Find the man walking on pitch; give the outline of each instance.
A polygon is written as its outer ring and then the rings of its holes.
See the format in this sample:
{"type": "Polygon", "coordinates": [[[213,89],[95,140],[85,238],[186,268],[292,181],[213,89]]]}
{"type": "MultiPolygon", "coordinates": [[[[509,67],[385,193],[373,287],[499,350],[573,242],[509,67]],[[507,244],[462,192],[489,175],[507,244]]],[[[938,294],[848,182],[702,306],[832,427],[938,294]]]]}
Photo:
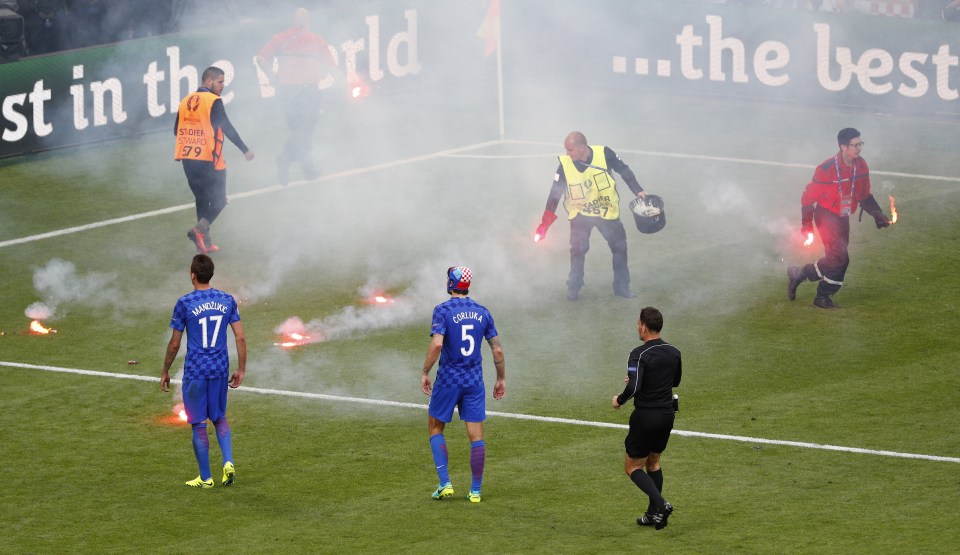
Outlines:
{"type": "Polygon", "coordinates": [[[812,241],[814,221],[824,246],[824,255],[815,263],[802,266],[789,266],[788,271],[788,300],[795,300],[797,287],[806,280],[819,281],[813,304],[818,308],[833,310],[840,308],[830,299],[842,286],[849,259],[848,247],[850,231],[850,215],[856,212],[858,205],[874,218],[877,229],[888,227],[890,222],[871,193],[871,187],[868,167],[861,155],[864,144],[859,131],[853,128],[844,128],[838,134],[839,152],[819,165],[801,197],[802,224],[801,233],[805,239],[812,241]]]}
{"type": "Polygon", "coordinates": [[[314,134],[320,119],[321,96],[319,86],[324,77],[325,66],[336,67],[337,63],[330,51],[330,45],[320,36],[310,30],[310,13],[302,7],[295,11],[293,27],[275,35],[258,53],[255,59],[264,76],[272,76],[278,87],[278,99],[282,101],[290,134],[277,160],[279,184],[288,185],[290,166],[295,163],[300,165],[306,179],[315,179],[318,175],[313,155],[314,134]],[[274,73],[274,59],[277,69],[274,73]]]}
{"type": "Polygon", "coordinates": [[[460,420],[464,421],[471,448],[472,483],[468,498],[473,503],[481,502],[481,487],[486,454],[483,432],[483,422],[486,418],[485,405],[485,390],[482,372],[482,359],[479,346],[482,339],[486,339],[491,348],[497,375],[493,393],[494,399],[501,399],[505,393],[505,367],[504,354],[492,316],[488,310],[468,297],[472,276],[469,267],[458,266],[447,269],[447,291],[452,298],[434,307],[431,330],[432,338],[422,370],[421,390],[430,397],[428,416],[428,426],[431,449],[440,482],[431,497],[439,501],[455,494],[449,475],[447,447],[443,433],[446,424],[452,420],[454,408],[458,408],[460,420]],[[431,384],[429,373],[439,357],[439,364],[435,384],[431,384]]]}
{"type": "Polygon", "coordinates": [[[630,274],[628,266],[626,233],[619,217],[620,199],[613,173],[619,173],[633,194],[641,199],[646,195],[632,171],[610,147],[589,145],[583,133],[573,130],[564,140],[566,155],[559,157],[560,164],[556,172],[541,220],[535,232],[534,241],[544,240],[549,226],[557,219],[555,212],[562,197],[570,224],[570,270],[567,282],[567,300],[577,301],[584,282],[585,261],[592,229],[597,228],[608,244],[612,254],[614,295],[630,299],[636,296],[630,289],[630,274]]]}
{"type": "Polygon", "coordinates": [[[214,263],[208,255],[198,254],[192,260],[190,275],[194,291],[180,298],[175,305],[170,325],[173,330],[166,352],[160,383],[162,391],[169,392],[170,379],[169,370],[180,349],[182,335],[186,330],[188,343],[182,385],[184,408],[193,431],[193,447],[201,475],[185,484],[190,487],[203,488],[214,488],[209,459],[209,440],[205,423],[208,419],[214,423],[217,438],[222,454],[223,467],[222,486],[230,486],[235,479],[230,426],[226,417],[227,387],[238,388],[244,379],[246,360],[246,343],[236,301],[231,295],[213,288],[209,284],[214,272],[214,263]],[[229,361],[226,327],[228,323],[234,333],[238,359],[237,371],[228,379],[229,361]]]}
{"type": "Polygon", "coordinates": [[[660,464],[661,454],[666,448],[675,419],[672,389],[680,384],[682,371],[680,351],[675,347],[663,341],[660,336],[664,319],[660,311],[652,307],[646,307],[641,310],[638,322],[638,333],[644,343],[631,351],[628,360],[626,386],[621,394],[612,397],[611,404],[617,410],[632,397],[636,406],[630,417],[629,430],[624,442],[626,452],[624,466],[626,474],[649,498],[647,512],[636,520],[639,525],[653,525],[658,530],[665,527],[674,508],[662,497],[663,475],[660,464]]]}
{"type": "Polygon", "coordinates": [[[222,151],[225,137],[238,147],[248,161],[254,159],[254,152],[247,147],[229,120],[220,97],[225,85],[225,73],[218,67],[212,66],[203,71],[202,86],[181,101],[174,127],[176,139],[175,160],[181,161],[190,188],[195,197],[197,223],[187,234],[199,253],[205,254],[218,251],[219,247],[212,242],[210,235],[210,226],[227,204],[226,185],[226,166],[222,151]]]}

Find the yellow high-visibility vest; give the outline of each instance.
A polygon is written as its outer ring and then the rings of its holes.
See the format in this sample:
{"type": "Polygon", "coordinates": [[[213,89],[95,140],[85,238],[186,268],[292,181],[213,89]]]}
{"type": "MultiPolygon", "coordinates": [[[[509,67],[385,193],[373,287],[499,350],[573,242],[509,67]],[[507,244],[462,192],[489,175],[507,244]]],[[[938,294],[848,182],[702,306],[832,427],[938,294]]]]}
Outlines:
{"type": "Polygon", "coordinates": [[[587,166],[582,173],[575,167],[572,158],[566,155],[559,157],[566,178],[567,186],[564,197],[564,206],[568,213],[568,218],[573,219],[578,213],[591,217],[598,217],[608,220],[615,220],[619,218],[619,209],[620,201],[613,175],[608,168],[604,152],[604,146],[591,146],[593,153],[591,165],[602,169],[587,166]]]}

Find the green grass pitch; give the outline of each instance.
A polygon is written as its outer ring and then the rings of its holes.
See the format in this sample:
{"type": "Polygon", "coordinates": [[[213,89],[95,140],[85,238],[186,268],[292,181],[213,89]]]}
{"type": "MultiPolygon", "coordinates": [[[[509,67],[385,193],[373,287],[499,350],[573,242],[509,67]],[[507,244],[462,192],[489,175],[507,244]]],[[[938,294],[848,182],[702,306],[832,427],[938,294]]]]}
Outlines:
{"type": "MultiPolygon", "coordinates": [[[[156,135],[0,161],[0,332],[0,451],[3,460],[0,553],[354,552],[607,553],[636,547],[652,553],[947,553],[960,544],[957,524],[960,327],[957,302],[960,186],[955,153],[956,122],[705,100],[692,109],[663,100],[662,107],[583,129],[591,142],[611,145],[632,167],[647,190],[665,197],[668,222],[661,234],[641,236],[626,218],[635,301],[612,297],[609,249],[596,233],[587,257],[587,284],[578,303],[564,301],[568,229],[561,218],[542,244],[532,242],[567,127],[581,123],[556,121],[478,148],[448,129],[450,155],[410,145],[402,156],[371,150],[365,160],[333,140],[323,144],[325,178],[271,189],[279,143],[257,137],[255,115],[234,122],[258,155],[250,164],[228,149],[231,202],[213,228],[220,251],[213,285],[238,295],[251,356],[244,386],[350,398],[341,400],[231,391],[229,410],[237,468],[236,485],[197,492],[181,485],[196,475],[188,428],[171,419],[172,397],[159,392],[158,379],[174,300],[189,290],[191,208],[5,245],[18,239],[193,202],[179,166],[169,159],[169,137],[156,135]],[[657,532],[634,524],[647,501],[622,473],[622,428],[493,416],[486,423],[488,455],[482,504],[469,504],[469,444],[456,418],[447,431],[456,498],[437,503],[428,497],[435,482],[418,375],[428,341],[430,308],[445,299],[443,271],[454,263],[474,268],[473,296],[493,311],[507,356],[507,395],[487,410],[625,425],[629,412],[611,410],[608,399],[621,389],[626,355],[637,342],[635,320],[641,306],[655,305],[665,313],[664,337],[682,350],[684,363],[678,430],[866,449],[864,453],[689,436],[674,436],[664,456],[665,497],[677,508],[667,529],[657,532]],[[876,195],[882,207],[895,194],[900,222],[886,230],[854,221],[847,284],[835,298],[842,310],[828,314],[810,306],[815,284],[805,283],[793,304],[785,298],[785,266],[818,256],[797,246],[800,192],[819,162],[833,153],[836,130],[849,124],[862,129],[876,195]],[[292,316],[331,334],[331,339],[283,351],[275,329],[292,316]],[[50,336],[28,335],[25,308],[38,301],[57,306],[50,336]],[[150,377],[145,381],[63,373],[1,364],[7,362],[150,377]],[[381,308],[365,301],[375,289],[398,300],[381,308]],[[939,456],[945,460],[905,458],[876,452],[939,456]],[[55,285],[37,280],[59,268],[55,285]],[[395,406],[348,400],[392,400],[395,406]]],[[[213,468],[219,468],[219,451],[212,441],[213,468]]],[[[494,372],[487,355],[488,386],[494,372]]]]}

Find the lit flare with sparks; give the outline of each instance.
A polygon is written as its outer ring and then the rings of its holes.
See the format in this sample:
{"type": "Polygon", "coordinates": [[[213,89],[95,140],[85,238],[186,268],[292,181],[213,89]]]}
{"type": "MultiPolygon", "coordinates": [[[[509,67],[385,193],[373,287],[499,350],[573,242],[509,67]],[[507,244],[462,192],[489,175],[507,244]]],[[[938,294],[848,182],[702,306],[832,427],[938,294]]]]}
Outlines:
{"type": "Polygon", "coordinates": [[[183,403],[179,403],[174,406],[172,410],[173,414],[177,416],[181,422],[188,422],[187,412],[186,414],[185,410],[183,403]]]}
{"type": "Polygon", "coordinates": [[[311,336],[293,332],[295,333],[287,333],[287,340],[279,343],[275,343],[275,345],[285,348],[290,348],[306,344],[311,342],[311,336]]]}
{"type": "Polygon", "coordinates": [[[378,293],[371,296],[368,301],[370,304],[379,305],[390,304],[396,302],[392,298],[383,293],[378,293]]]}
{"type": "Polygon", "coordinates": [[[52,333],[56,333],[57,330],[50,328],[44,327],[42,323],[38,320],[33,320],[30,324],[29,328],[32,333],[40,335],[46,335],[52,333]]]}
{"type": "Polygon", "coordinates": [[[890,224],[896,223],[898,219],[898,216],[895,204],[895,200],[893,195],[889,195],[890,206],[891,216],[890,220],[890,224]]]}
{"type": "Polygon", "coordinates": [[[813,244],[814,240],[814,235],[812,232],[808,232],[806,238],[803,243],[804,246],[807,247],[813,244]]]}
{"type": "Polygon", "coordinates": [[[533,238],[534,242],[538,242],[542,239],[542,235],[539,233],[535,233],[533,238]]]}

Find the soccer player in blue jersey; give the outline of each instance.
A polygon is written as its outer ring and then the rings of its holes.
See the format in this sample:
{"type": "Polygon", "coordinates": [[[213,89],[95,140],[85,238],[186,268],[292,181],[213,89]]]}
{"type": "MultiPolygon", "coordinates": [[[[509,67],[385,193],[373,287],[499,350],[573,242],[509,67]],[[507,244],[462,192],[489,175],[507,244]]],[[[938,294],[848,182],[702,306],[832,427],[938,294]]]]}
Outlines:
{"type": "Polygon", "coordinates": [[[169,392],[170,377],[169,370],[179,351],[184,330],[188,336],[182,387],[185,411],[193,431],[193,449],[201,472],[197,478],[186,482],[187,487],[214,488],[209,459],[209,441],[206,425],[208,418],[214,424],[223,462],[222,486],[230,486],[235,479],[230,426],[226,418],[227,387],[236,388],[240,386],[245,374],[246,358],[246,343],[236,300],[229,294],[211,287],[209,283],[214,273],[214,262],[206,254],[198,254],[192,260],[190,275],[194,291],[178,299],[173,311],[170,326],[173,330],[166,352],[160,383],[162,391],[169,392]],[[238,357],[238,369],[229,377],[229,360],[226,329],[228,324],[233,329],[238,357]]]}
{"type": "Polygon", "coordinates": [[[451,496],[455,493],[449,475],[447,449],[443,433],[446,424],[452,420],[454,408],[458,408],[460,420],[464,421],[471,448],[472,483],[468,497],[471,502],[481,502],[481,487],[486,454],[483,431],[483,422],[486,417],[480,341],[486,339],[491,348],[497,375],[493,393],[494,399],[501,399],[505,393],[505,367],[504,354],[492,316],[486,308],[467,296],[472,279],[470,268],[458,266],[447,269],[447,291],[452,298],[434,307],[431,331],[432,338],[422,370],[421,390],[430,397],[428,416],[428,426],[431,449],[440,482],[431,496],[438,501],[451,496]],[[439,364],[435,384],[431,384],[429,373],[439,357],[439,364]]]}

